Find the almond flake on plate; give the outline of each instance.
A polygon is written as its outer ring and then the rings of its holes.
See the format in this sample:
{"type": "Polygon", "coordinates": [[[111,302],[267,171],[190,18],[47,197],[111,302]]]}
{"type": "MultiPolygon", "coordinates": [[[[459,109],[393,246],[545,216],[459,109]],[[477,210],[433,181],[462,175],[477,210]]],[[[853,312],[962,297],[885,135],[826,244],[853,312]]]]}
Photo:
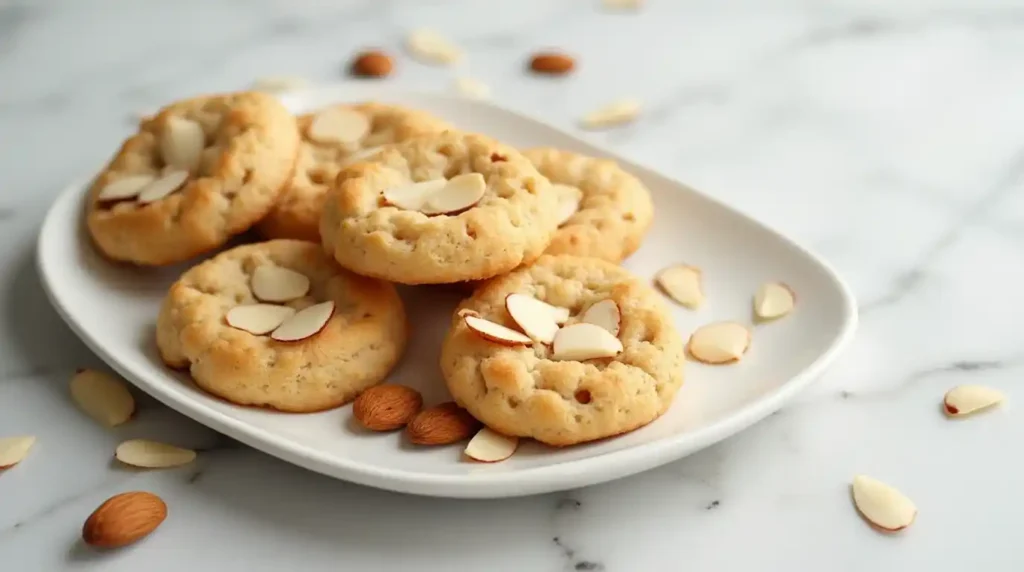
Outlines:
{"type": "Polygon", "coordinates": [[[269,264],[265,264],[256,268],[251,279],[251,288],[255,297],[263,302],[286,302],[300,298],[306,295],[310,288],[310,279],[305,275],[290,269],[269,264]]]}
{"type": "Polygon", "coordinates": [[[72,398],[79,408],[95,420],[107,427],[114,427],[128,421],[135,412],[135,402],[125,382],[119,377],[100,371],[85,369],[77,372],[71,379],[69,387],[72,398]]]}
{"type": "Polygon", "coordinates": [[[13,437],[0,438],[0,469],[7,469],[19,463],[25,458],[37,439],[33,436],[15,436],[13,437]]]}
{"type": "Polygon", "coordinates": [[[556,320],[556,307],[527,295],[514,293],[506,296],[505,303],[506,309],[511,317],[522,330],[526,334],[531,338],[546,344],[551,343],[560,326],[556,320]]]}
{"type": "Polygon", "coordinates": [[[108,184],[98,193],[97,198],[101,201],[114,201],[125,200],[134,198],[146,187],[155,181],[155,177],[151,175],[131,175],[116,180],[108,184]]]}
{"type": "Polygon", "coordinates": [[[190,177],[190,172],[185,170],[170,170],[154,181],[142,190],[138,195],[136,199],[139,204],[149,204],[160,200],[176,192],[182,188],[190,177]]]}
{"type": "Polygon", "coordinates": [[[525,334],[518,332],[500,324],[481,318],[475,315],[465,314],[463,318],[468,328],[482,338],[492,342],[507,346],[524,345],[532,344],[533,340],[525,334]]]}
{"type": "Polygon", "coordinates": [[[595,303],[588,308],[583,314],[581,318],[582,322],[596,325],[602,327],[614,336],[618,337],[620,328],[621,318],[621,313],[618,305],[614,300],[606,299],[595,303]]]}
{"type": "Polygon", "coordinates": [[[304,78],[296,76],[268,76],[255,79],[252,89],[270,93],[281,93],[300,90],[309,87],[309,81],[304,78]]]}
{"type": "Polygon", "coordinates": [[[305,308],[286,320],[271,333],[271,338],[278,341],[292,342],[309,338],[319,333],[328,323],[334,314],[335,306],[334,301],[328,301],[305,308]]]}
{"type": "Polygon", "coordinates": [[[351,109],[338,107],[332,107],[319,112],[313,119],[307,131],[309,138],[321,143],[334,144],[351,144],[360,141],[370,130],[371,126],[367,117],[363,114],[351,109]]]}
{"type": "Polygon", "coordinates": [[[414,31],[407,36],[406,46],[410,54],[419,61],[432,64],[446,65],[458,62],[463,56],[461,49],[449,40],[433,30],[422,29],[414,31]]]}
{"type": "Polygon", "coordinates": [[[175,117],[170,117],[165,125],[159,142],[161,155],[165,164],[184,171],[196,172],[200,164],[202,153],[205,147],[205,140],[206,136],[202,126],[197,121],[175,117]]]}
{"type": "Polygon", "coordinates": [[[457,92],[466,97],[473,99],[489,99],[491,91],[490,87],[478,80],[466,77],[462,77],[455,80],[455,88],[457,92]]]}
{"type": "Polygon", "coordinates": [[[484,427],[472,438],[465,448],[464,453],[467,457],[480,462],[490,463],[503,461],[511,456],[517,449],[519,442],[518,438],[504,435],[484,427]]]}
{"type": "Polygon", "coordinates": [[[795,296],[792,290],[784,284],[775,282],[769,282],[760,286],[754,297],[754,308],[755,316],[760,320],[773,320],[788,315],[795,307],[795,296]]]}
{"type": "Polygon", "coordinates": [[[615,10],[638,10],[643,7],[644,0],[603,0],[602,4],[605,8],[615,10]]]}
{"type": "Polygon", "coordinates": [[[687,345],[687,349],[691,356],[704,364],[724,364],[738,361],[748,349],[751,341],[751,332],[746,326],[733,322],[718,322],[702,326],[693,332],[687,345]]]}
{"type": "Polygon", "coordinates": [[[591,112],[585,115],[582,120],[582,126],[586,128],[597,129],[617,126],[631,122],[637,118],[642,110],[639,101],[632,99],[624,99],[612,103],[591,112]]]}
{"type": "Polygon", "coordinates": [[[657,283],[665,293],[676,302],[690,309],[698,309],[705,299],[702,287],[702,271],[696,267],[685,265],[679,265],[663,269],[655,278],[657,283]]]}
{"type": "Polygon", "coordinates": [[[257,335],[263,335],[271,332],[295,314],[296,310],[290,307],[272,304],[249,304],[232,308],[226,315],[226,322],[233,327],[257,335]]]}
{"type": "Polygon", "coordinates": [[[912,501],[894,488],[873,478],[861,475],[854,477],[852,485],[852,494],[855,505],[860,514],[871,524],[878,529],[885,532],[896,532],[904,529],[911,525],[916,517],[917,509],[912,501]]]}
{"type": "Polygon", "coordinates": [[[579,323],[561,328],[554,337],[552,349],[552,358],[556,360],[583,361],[591,359],[612,357],[620,353],[623,349],[621,341],[606,329],[598,325],[587,323],[579,323]]]}
{"type": "Polygon", "coordinates": [[[143,468],[165,468],[174,467],[191,463],[196,457],[195,451],[159,442],[143,439],[134,439],[122,442],[116,449],[115,455],[118,460],[128,465],[143,468]]]}
{"type": "Polygon", "coordinates": [[[962,385],[949,390],[944,397],[944,410],[949,417],[958,417],[970,415],[984,410],[1001,403],[1004,399],[1003,394],[997,390],[979,385],[962,385]]]}

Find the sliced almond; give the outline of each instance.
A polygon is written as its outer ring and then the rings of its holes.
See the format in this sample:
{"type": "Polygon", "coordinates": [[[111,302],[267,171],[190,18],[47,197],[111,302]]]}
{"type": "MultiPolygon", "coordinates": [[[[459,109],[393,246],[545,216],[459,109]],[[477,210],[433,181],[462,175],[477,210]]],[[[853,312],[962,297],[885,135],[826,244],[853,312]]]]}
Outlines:
{"type": "Polygon", "coordinates": [[[557,360],[582,361],[591,359],[612,357],[620,353],[623,349],[621,341],[604,328],[595,324],[585,323],[578,323],[561,328],[554,337],[552,358],[557,360]]]}
{"type": "Polygon", "coordinates": [[[98,193],[97,198],[101,201],[117,201],[130,199],[135,197],[147,186],[152,183],[156,178],[151,175],[133,175],[118,179],[107,185],[98,193]]]}
{"type": "Polygon", "coordinates": [[[33,436],[16,436],[12,437],[0,438],[0,469],[6,469],[12,467],[20,462],[25,458],[37,439],[33,436]]]}
{"type": "Polygon", "coordinates": [[[751,333],[748,328],[740,324],[732,322],[718,322],[702,326],[693,332],[687,345],[687,349],[691,356],[703,363],[710,364],[722,364],[734,362],[740,359],[749,347],[751,340],[751,333]]]}
{"type": "Polygon", "coordinates": [[[132,466],[144,468],[166,468],[184,465],[192,462],[196,457],[195,451],[159,442],[143,439],[134,439],[122,442],[116,449],[115,456],[121,462],[132,466]]]}
{"type": "Polygon", "coordinates": [[[444,187],[428,196],[423,205],[419,210],[427,215],[456,213],[476,205],[483,197],[488,187],[482,173],[469,173],[456,176],[449,180],[444,187]]]}
{"type": "Polygon", "coordinates": [[[473,99],[486,99],[490,97],[491,90],[489,86],[478,80],[466,77],[462,77],[455,80],[455,87],[457,92],[466,97],[473,99]]]}
{"type": "Polygon", "coordinates": [[[603,0],[603,4],[605,8],[615,10],[637,10],[643,7],[644,0],[603,0]]]}
{"type": "Polygon", "coordinates": [[[305,78],[294,76],[269,76],[258,78],[254,81],[253,86],[254,90],[272,93],[281,93],[299,90],[309,87],[309,81],[305,78]]]}
{"type": "Polygon", "coordinates": [[[598,129],[616,126],[631,122],[639,116],[642,107],[638,101],[631,99],[624,99],[610,104],[589,113],[583,117],[582,124],[584,128],[598,129]]]}
{"type": "Polygon", "coordinates": [[[582,322],[596,325],[602,327],[614,336],[618,337],[620,328],[621,314],[618,304],[614,300],[606,299],[598,302],[590,306],[583,314],[581,318],[582,322]]]}
{"type": "Polygon", "coordinates": [[[351,109],[343,107],[332,107],[322,111],[315,116],[308,129],[307,136],[316,142],[331,144],[351,144],[360,141],[369,131],[371,126],[367,117],[363,114],[351,109]]]}
{"type": "Polygon", "coordinates": [[[414,31],[407,36],[406,46],[411,55],[418,60],[425,63],[444,65],[452,64],[458,62],[463,56],[462,51],[453,43],[435,31],[423,29],[414,31]]]}
{"type": "Polygon", "coordinates": [[[870,477],[859,475],[854,477],[852,485],[852,491],[853,499],[857,509],[864,518],[876,528],[885,532],[896,532],[904,529],[912,524],[917,514],[917,509],[913,502],[897,490],[882,482],[870,477]]]}
{"type": "Polygon", "coordinates": [[[487,340],[496,343],[507,346],[526,345],[532,344],[532,339],[526,335],[501,325],[479,317],[480,316],[465,314],[464,320],[468,328],[478,335],[487,340]]]}
{"type": "Polygon", "coordinates": [[[510,457],[518,447],[519,442],[518,438],[503,435],[484,426],[470,441],[463,452],[467,457],[480,462],[490,463],[502,461],[510,457]]]}
{"type": "Polygon", "coordinates": [[[189,171],[181,170],[173,170],[166,173],[146,187],[139,193],[136,200],[141,204],[149,204],[160,200],[176,192],[182,188],[190,177],[189,171]]]}
{"type": "Polygon", "coordinates": [[[973,385],[962,385],[949,390],[944,397],[944,410],[949,417],[957,417],[966,416],[987,409],[1000,403],[1004,400],[1004,395],[997,390],[983,386],[973,385]]]}
{"type": "Polygon", "coordinates": [[[273,331],[285,321],[296,314],[296,310],[290,307],[271,304],[251,304],[232,308],[226,315],[226,322],[233,327],[257,335],[263,335],[273,331]]]}
{"type": "Polygon", "coordinates": [[[555,306],[548,304],[550,310],[552,314],[552,317],[557,324],[561,325],[568,321],[572,312],[567,308],[555,306]]]}
{"type": "Polygon", "coordinates": [[[286,302],[300,298],[306,295],[310,288],[310,279],[305,275],[290,269],[267,264],[257,267],[252,276],[251,283],[251,288],[255,297],[264,302],[286,302]]]}
{"type": "Polygon", "coordinates": [[[170,117],[165,125],[159,142],[161,155],[165,164],[177,169],[195,173],[200,165],[202,153],[205,147],[205,133],[202,126],[198,122],[187,119],[175,117],[170,117]]]}
{"type": "Polygon", "coordinates": [[[673,300],[690,309],[696,309],[704,302],[705,298],[702,288],[702,274],[699,268],[686,265],[679,265],[664,269],[657,275],[655,280],[665,293],[669,295],[673,300]]]}
{"type": "Polygon", "coordinates": [[[97,370],[84,369],[77,372],[72,378],[69,385],[71,395],[77,406],[95,420],[108,427],[114,427],[128,421],[135,412],[135,402],[125,382],[119,377],[97,370]]]}
{"type": "Polygon", "coordinates": [[[761,285],[755,295],[754,300],[754,308],[755,316],[760,320],[772,320],[785,316],[793,310],[795,303],[795,296],[792,290],[784,284],[771,282],[761,285]]]}
{"type": "Polygon", "coordinates": [[[385,146],[377,146],[360,150],[345,157],[341,162],[339,166],[343,168],[351,165],[371,158],[381,151],[385,146]]]}
{"type": "Polygon", "coordinates": [[[557,216],[558,226],[562,226],[574,215],[578,212],[582,197],[582,193],[580,189],[574,186],[559,184],[552,184],[552,190],[556,193],[559,198],[557,216]]]}
{"type": "Polygon", "coordinates": [[[560,328],[555,319],[555,307],[544,302],[523,294],[511,294],[506,296],[505,303],[507,311],[516,323],[530,338],[549,345],[560,328]]]}
{"type": "Polygon", "coordinates": [[[285,321],[271,333],[271,338],[278,341],[291,342],[309,338],[319,333],[329,322],[335,312],[335,305],[333,301],[327,301],[303,309],[285,321]]]}
{"type": "Polygon", "coordinates": [[[391,188],[383,190],[383,198],[387,203],[396,207],[407,210],[420,210],[429,198],[435,193],[445,188],[448,183],[446,179],[434,179],[391,188]]]}

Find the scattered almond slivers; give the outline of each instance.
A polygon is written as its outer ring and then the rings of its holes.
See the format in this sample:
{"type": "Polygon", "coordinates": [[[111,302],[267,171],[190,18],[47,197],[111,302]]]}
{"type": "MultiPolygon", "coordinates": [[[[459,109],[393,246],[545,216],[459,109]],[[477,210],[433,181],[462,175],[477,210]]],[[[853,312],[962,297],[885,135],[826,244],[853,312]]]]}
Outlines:
{"type": "Polygon", "coordinates": [[[643,0],[603,0],[603,4],[605,8],[616,10],[628,9],[637,10],[643,7],[643,0]]]}
{"type": "Polygon", "coordinates": [[[226,314],[226,322],[232,327],[257,335],[264,335],[273,331],[288,319],[295,315],[296,310],[290,307],[272,304],[251,304],[234,307],[226,314]]]}
{"type": "Polygon", "coordinates": [[[484,427],[472,438],[465,448],[464,453],[467,457],[477,461],[487,463],[500,462],[510,457],[517,449],[519,442],[518,438],[503,435],[488,428],[484,427]]]}
{"type": "Polygon", "coordinates": [[[552,348],[552,358],[556,360],[583,361],[591,359],[613,357],[621,352],[623,348],[621,341],[604,328],[595,324],[585,323],[579,323],[561,328],[554,337],[552,348]]]}
{"type": "Polygon", "coordinates": [[[456,213],[471,207],[480,201],[486,192],[486,182],[480,173],[469,173],[454,177],[450,180],[440,179],[419,182],[387,189],[383,193],[384,200],[389,204],[402,209],[419,211],[429,215],[456,213]]]}
{"type": "Polygon", "coordinates": [[[431,30],[422,29],[411,32],[406,41],[406,48],[413,57],[422,62],[431,64],[446,65],[455,63],[462,59],[463,53],[456,45],[438,33],[431,30]]]}
{"type": "Polygon", "coordinates": [[[124,381],[110,374],[95,370],[85,369],[76,373],[72,378],[69,385],[71,395],[78,407],[95,420],[107,427],[115,427],[128,421],[135,412],[135,402],[124,381]]]}
{"type": "Polygon", "coordinates": [[[206,136],[202,126],[198,122],[178,117],[169,117],[165,125],[159,143],[160,151],[164,164],[178,170],[190,172],[196,172],[200,165],[202,153],[205,147],[205,140],[206,136]]]}
{"type": "Polygon", "coordinates": [[[631,99],[623,99],[615,102],[591,112],[584,116],[581,122],[584,128],[597,129],[617,126],[628,123],[634,120],[639,116],[641,109],[641,105],[637,100],[631,99]]]}
{"type": "Polygon", "coordinates": [[[286,302],[300,298],[308,293],[310,286],[310,279],[303,274],[290,269],[269,264],[258,266],[253,273],[250,284],[255,298],[265,302],[286,302]]]}
{"type": "Polygon", "coordinates": [[[307,131],[307,136],[317,142],[329,144],[351,144],[360,141],[370,130],[371,125],[367,117],[363,114],[351,109],[343,107],[330,107],[318,113],[311,122],[307,131]]]}
{"type": "Polygon", "coordinates": [[[618,337],[620,328],[621,314],[618,304],[614,300],[606,299],[593,304],[582,314],[581,321],[585,323],[593,324],[602,327],[614,336],[618,337]]]}
{"type": "Polygon", "coordinates": [[[760,320],[772,320],[780,318],[790,313],[795,305],[795,296],[792,290],[784,284],[771,281],[760,286],[754,297],[754,308],[755,316],[760,320]]]}
{"type": "Polygon", "coordinates": [[[479,317],[479,316],[466,314],[463,318],[467,327],[476,334],[485,339],[492,342],[507,346],[524,345],[530,345],[534,341],[528,336],[504,326],[479,317]]]}
{"type": "Polygon", "coordinates": [[[101,201],[115,201],[131,199],[135,198],[144,188],[156,180],[155,176],[149,175],[132,175],[118,179],[107,185],[98,193],[97,198],[101,201]]]}
{"type": "Polygon", "coordinates": [[[561,184],[551,184],[552,189],[557,195],[559,199],[558,204],[557,219],[559,228],[563,225],[578,212],[582,199],[582,191],[578,188],[573,186],[561,184]]]}
{"type": "Polygon", "coordinates": [[[973,385],[962,385],[949,390],[944,397],[944,410],[949,417],[963,417],[979,412],[1001,403],[1004,399],[1004,395],[997,390],[983,386],[973,385]]]}
{"type": "Polygon", "coordinates": [[[253,84],[253,90],[275,94],[304,89],[309,86],[309,81],[304,78],[295,76],[269,76],[256,79],[253,84]]]}
{"type": "Polygon", "coordinates": [[[457,92],[466,97],[473,99],[485,99],[489,98],[491,92],[490,87],[478,80],[466,77],[456,79],[454,86],[457,92]]]}
{"type": "Polygon", "coordinates": [[[738,361],[748,349],[751,341],[751,331],[745,326],[732,322],[718,322],[702,326],[693,332],[687,345],[687,350],[691,356],[702,363],[711,364],[724,364],[738,361]]]}
{"type": "Polygon", "coordinates": [[[276,341],[292,342],[309,338],[319,333],[327,324],[333,316],[335,309],[335,304],[332,300],[304,308],[296,313],[285,321],[271,333],[270,337],[276,341]]]}
{"type": "Polygon", "coordinates": [[[166,468],[184,465],[192,462],[196,457],[196,451],[154,441],[143,439],[134,439],[123,442],[116,448],[115,457],[123,463],[140,468],[166,468]]]}
{"type": "Polygon", "coordinates": [[[176,192],[182,188],[188,180],[190,176],[189,171],[172,169],[167,171],[160,177],[143,189],[139,193],[136,199],[139,204],[148,204],[162,199],[176,192]]]}
{"type": "Polygon", "coordinates": [[[897,490],[882,482],[870,477],[859,475],[854,477],[852,485],[852,494],[855,505],[860,514],[871,524],[878,529],[885,532],[895,532],[905,529],[913,523],[917,513],[917,509],[913,502],[897,490]]]}
{"type": "Polygon", "coordinates": [[[523,332],[532,339],[547,344],[551,343],[559,329],[559,324],[556,318],[557,308],[544,302],[523,294],[509,294],[505,300],[506,310],[523,332]]]}
{"type": "Polygon", "coordinates": [[[678,303],[690,309],[696,309],[700,307],[705,299],[702,287],[702,273],[700,269],[689,265],[679,265],[664,269],[656,276],[655,280],[662,290],[678,303]]]}
{"type": "Polygon", "coordinates": [[[0,438],[0,470],[7,469],[16,465],[24,459],[34,444],[36,439],[34,436],[15,436],[13,437],[0,438]]]}

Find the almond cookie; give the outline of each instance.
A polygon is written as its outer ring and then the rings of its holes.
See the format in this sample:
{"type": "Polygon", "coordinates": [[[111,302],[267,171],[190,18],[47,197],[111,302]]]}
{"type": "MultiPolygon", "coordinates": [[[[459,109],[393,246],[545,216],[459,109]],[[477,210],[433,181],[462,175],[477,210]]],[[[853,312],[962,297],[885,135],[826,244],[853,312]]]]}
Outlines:
{"type": "Polygon", "coordinates": [[[645,283],[614,264],[594,258],[543,255],[534,264],[489,281],[460,305],[442,347],[441,366],[448,388],[457,402],[490,428],[510,436],[530,437],[555,446],[575,444],[624,433],[648,424],[667,410],[683,381],[684,345],[659,295],[645,283]]]}
{"type": "Polygon", "coordinates": [[[425,112],[371,102],[354,105],[339,105],[298,117],[298,123],[302,139],[295,174],[271,213],[256,227],[267,238],[292,238],[319,242],[319,223],[325,194],[343,168],[358,161],[371,158],[381,146],[406,140],[416,135],[440,132],[450,128],[446,123],[425,112]]]}
{"type": "Polygon", "coordinates": [[[256,92],[194,98],[174,103],[141,122],[138,133],[128,139],[89,190],[86,222],[96,245],[109,258],[144,265],[163,265],[183,261],[223,245],[230,237],[245,231],[268,213],[293,171],[300,141],[294,117],[272,96],[256,92]]]}
{"type": "Polygon", "coordinates": [[[612,160],[595,158],[551,148],[535,148],[523,153],[551,183],[559,199],[559,228],[545,253],[595,257],[619,264],[639,247],[653,220],[653,206],[648,189],[635,177],[624,171],[612,160]]]}
{"type": "Polygon", "coordinates": [[[358,163],[343,170],[325,203],[320,229],[322,243],[341,265],[357,273],[406,284],[438,284],[490,278],[536,259],[548,245],[555,230],[557,199],[548,182],[520,152],[485,136],[448,131],[442,134],[421,136],[383,149],[371,162],[358,163]]]}
{"type": "Polygon", "coordinates": [[[340,406],[354,399],[363,390],[382,381],[396,364],[406,345],[407,325],[402,303],[392,284],[352,274],[338,267],[315,243],[284,239],[237,247],[191,268],[172,286],[162,306],[157,323],[157,344],[163,361],[174,369],[188,369],[199,387],[236,404],[268,407],[289,412],[312,412],[340,406]]]}

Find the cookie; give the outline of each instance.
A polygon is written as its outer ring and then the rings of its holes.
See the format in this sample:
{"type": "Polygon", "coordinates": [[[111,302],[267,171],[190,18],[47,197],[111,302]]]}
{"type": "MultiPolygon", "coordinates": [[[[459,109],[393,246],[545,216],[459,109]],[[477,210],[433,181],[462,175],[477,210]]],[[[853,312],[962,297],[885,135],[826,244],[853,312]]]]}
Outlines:
{"type": "Polygon", "coordinates": [[[182,261],[223,245],[231,236],[244,232],[268,213],[293,172],[300,140],[294,117],[273,96],[253,92],[195,98],[174,103],[140,123],[139,131],[123,143],[121,149],[90,187],[87,208],[87,226],[96,245],[108,258],[144,265],[164,265],[182,261]]]}
{"type": "Polygon", "coordinates": [[[359,163],[342,170],[335,186],[327,195],[320,227],[322,244],[341,265],[357,273],[406,284],[438,284],[483,279],[499,275],[537,258],[548,245],[555,230],[557,200],[547,181],[521,153],[488,137],[448,131],[442,134],[420,136],[403,143],[386,147],[370,162],[359,163]]]}
{"type": "Polygon", "coordinates": [[[595,158],[552,148],[534,148],[523,153],[551,183],[559,198],[560,226],[545,253],[595,257],[612,262],[619,263],[638,249],[653,220],[653,207],[649,191],[637,178],[626,172],[611,160],[595,158]]]}
{"type": "Polygon", "coordinates": [[[441,366],[448,388],[457,402],[490,428],[507,435],[529,437],[558,447],[622,434],[648,424],[667,410],[683,381],[684,345],[659,295],[644,282],[614,264],[594,258],[543,255],[534,264],[489,281],[460,305],[442,347],[441,366]],[[523,306],[536,305],[531,298],[565,310],[553,310],[551,316],[563,311],[557,332],[525,327],[523,306]],[[584,335],[593,336],[595,327],[584,323],[595,324],[602,335],[588,351],[612,349],[592,359],[573,351],[574,335],[589,328],[584,335]],[[510,329],[480,334],[478,318],[510,329]],[[534,341],[523,343],[521,331],[529,331],[534,341]],[[519,294],[518,305],[513,305],[511,294],[519,294]],[[613,317],[616,309],[619,314],[617,328],[613,317]],[[541,339],[553,339],[553,343],[541,343],[541,339]]]}
{"type": "Polygon", "coordinates": [[[420,134],[440,132],[450,128],[446,123],[425,112],[371,102],[354,105],[340,105],[298,117],[298,123],[302,139],[295,174],[276,205],[257,227],[260,233],[267,238],[292,238],[319,242],[319,223],[325,194],[343,167],[357,161],[370,158],[380,146],[403,141],[420,134]]]}
{"type": "MultiPolygon", "coordinates": [[[[361,391],[382,381],[399,360],[407,341],[407,323],[402,303],[392,284],[352,274],[338,267],[315,243],[292,240],[278,240],[236,247],[188,270],[171,288],[161,308],[157,325],[157,344],[163,361],[174,369],[188,369],[199,388],[237,404],[268,407],[289,412],[312,412],[340,406],[354,399],[361,391]],[[313,309],[306,316],[334,302],[334,312],[320,314],[326,322],[320,331],[296,333],[299,318],[279,324],[265,323],[258,328],[235,317],[248,310],[231,311],[259,303],[261,299],[272,308],[313,309]],[[269,280],[265,276],[281,274],[281,267],[301,274],[285,272],[285,279],[269,280]],[[304,283],[309,292],[295,298],[304,283]]],[[[291,309],[284,309],[285,318],[292,315],[291,309]]]]}

